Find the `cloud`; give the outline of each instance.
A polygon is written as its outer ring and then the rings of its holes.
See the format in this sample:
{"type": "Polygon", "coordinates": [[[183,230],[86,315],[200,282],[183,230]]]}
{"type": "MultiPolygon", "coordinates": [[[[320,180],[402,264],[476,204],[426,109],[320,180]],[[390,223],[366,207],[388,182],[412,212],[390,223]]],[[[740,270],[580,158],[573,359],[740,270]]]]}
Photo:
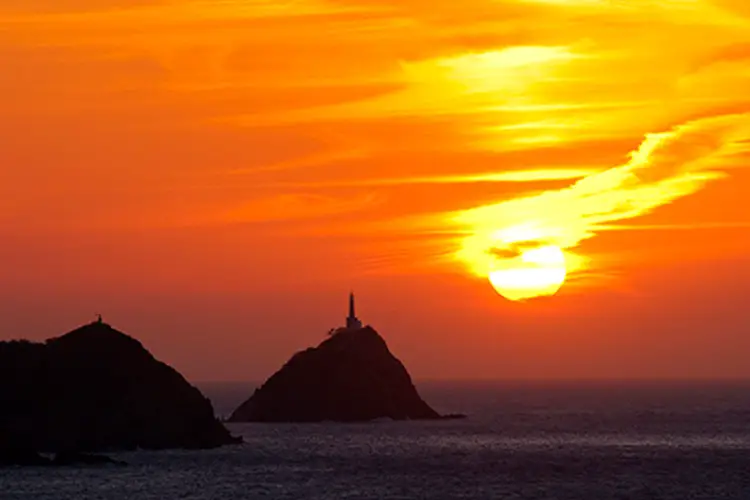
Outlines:
{"type": "MultiPolygon", "coordinates": [[[[279,187],[292,187],[300,189],[338,188],[353,187],[379,187],[424,184],[463,184],[486,183],[515,183],[557,181],[582,178],[592,174],[596,170],[579,168],[551,168],[547,169],[510,170],[498,172],[414,177],[406,176],[387,178],[371,178],[331,180],[286,183],[282,182],[265,184],[261,183],[263,185],[279,187]]],[[[292,164],[296,166],[309,166],[313,163],[301,162],[292,164]]]]}
{"type": "Polygon", "coordinates": [[[303,169],[325,165],[334,162],[346,160],[361,159],[367,157],[367,151],[360,149],[329,151],[302,157],[258,166],[254,167],[233,169],[228,172],[231,175],[253,174],[303,169]]]}
{"type": "Polygon", "coordinates": [[[358,12],[370,12],[377,9],[373,6],[362,8],[355,4],[345,5],[337,4],[323,0],[302,0],[286,1],[264,0],[190,0],[179,2],[172,2],[165,0],[138,0],[125,2],[114,0],[32,0],[28,1],[6,0],[0,10],[9,14],[3,19],[6,23],[39,22],[43,20],[84,24],[90,20],[121,25],[131,19],[164,24],[177,25],[186,21],[209,21],[217,19],[232,20],[242,19],[303,17],[358,12]]]}
{"type": "Polygon", "coordinates": [[[594,237],[603,225],[612,228],[611,223],[640,217],[674,201],[697,192],[708,182],[726,177],[717,169],[724,157],[750,136],[750,113],[708,118],[687,123],[662,133],[648,135],[637,150],[633,151],[627,163],[586,177],[567,188],[514,199],[445,215],[446,223],[466,232],[456,256],[474,273],[486,277],[498,264],[501,252],[518,244],[555,245],[567,250],[569,272],[582,271],[585,264],[573,251],[582,241],[594,237]]]}
{"type": "Polygon", "coordinates": [[[597,232],[612,230],[615,231],[629,230],[634,231],[683,231],[706,230],[741,229],[750,228],[750,221],[746,222],[726,222],[686,224],[626,224],[598,225],[597,232]]]}
{"type": "MultiPolygon", "coordinates": [[[[224,224],[295,221],[329,217],[359,211],[371,207],[380,201],[374,196],[368,195],[337,197],[313,194],[295,193],[286,193],[277,195],[251,200],[229,209],[218,212],[211,216],[209,222],[224,224]]],[[[190,219],[193,224],[195,219],[190,219]]]]}
{"type": "MultiPolygon", "coordinates": [[[[189,213],[213,223],[326,219],[357,210],[362,216],[351,232],[367,233],[369,251],[378,247],[370,243],[403,219],[433,212],[430,231],[458,237],[464,246],[463,260],[479,275],[503,252],[505,240],[553,241],[567,249],[572,260],[581,242],[610,227],[631,227],[629,221],[702,189],[705,184],[747,164],[750,147],[742,124],[750,111],[747,2],[743,0],[466,0],[458,3],[423,0],[226,0],[118,2],[114,0],[11,0],[0,6],[0,64],[12,78],[0,78],[0,106],[8,116],[5,143],[19,170],[36,172],[42,164],[50,184],[70,183],[72,168],[102,172],[98,187],[156,170],[190,170],[200,182],[153,181],[147,189],[173,190],[179,214],[169,213],[169,222],[189,213]],[[387,207],[366,196],[332,196],[325,188],[348,188],[389,195],[387,207]],[[326,146],[323,153],[291,151],[300,140],[326,146]],[[207,154],[195,156],[185,142],[205,143],[207,154]],[[575,179],[579,181],[563,190],[549,189],[575,179]],[[471,209],[445,214],[455,207],[471,209]],[[385,232],[370,231],[378,223],[385,232]],[[263,139],[271,130],[276,140],[263,139]]],[[[163,200],[140,202],[147,219],[163,209],[163,200]]],[[[420,254],[395,252],[419,260],[420,254]]],[[[12,183],[5,190],[22,192],[12,183]]]]}
{"type": "Polygon", "coordinates": [[[403,85],[403,89],[370,99],[332,106],[311,108],[265,116],[248,115],[237,119],[239,123],[250,125],[281,123],[301,123],[321,120],[368,120],[395,117],[485,114],[500,105],[526,102],[524,96],[534,93],[534,86],[540,81],[545,82],[553,80],[559,68],[573,60],[582,57],[567,47],[541,46],[515,46],[492,51],[417,61],[401,61],[400,71],[391,76],[403,85]]]}

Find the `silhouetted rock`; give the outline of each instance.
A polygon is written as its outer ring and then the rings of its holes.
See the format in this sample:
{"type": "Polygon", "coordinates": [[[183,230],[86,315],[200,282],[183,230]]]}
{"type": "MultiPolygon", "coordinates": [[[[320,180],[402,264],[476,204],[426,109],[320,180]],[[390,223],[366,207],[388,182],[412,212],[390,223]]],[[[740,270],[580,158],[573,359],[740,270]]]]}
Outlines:
{"type": "Polygon", "coordinates": [[[401,362],[392,355],[382,337],[371,327],[360,329],[340,330],[319,345],[296,354],[231,415],[229,422],[278,422],[365,421],[381,418],[398,420],[421,419],[437,419],[442,418],[420,398],[407,371],[401,362]]]}
{"type": "Polygon", "coordinates": [[[467,415],[463,414],[452,413],[452,414],[443,415],[441,418],[447,420],[454,420],[463,419],[467,418],[467,415]]]}
{"type": "Polygon", "coordinates": [[[52,452],[77,453],[127,449],[208,448],[238,442],[214,416],[211,403],[176,371],[153,357],[139,342],[101,322],[85,326],[60,337],[47,340],[45,344],[22,341],[0,342],[0,457],[15,453],[52,452]]]}
{"type": "Polygon", "coordinates": [[[60,466],[83,465],[115,465],[122,466],[127,465],[125,462],[113,459],[103,455],[75,452],[62,452],[57,454],[50,464],[60,466]]]}
{"type": "Polygon", "coordinates": [[[0,467],[15,466],[39,466],[51,464],[49,460],[38,453],[28,446],[22,447],[15,446],[7,441],[4,441],[0,443],[0,467]]]}

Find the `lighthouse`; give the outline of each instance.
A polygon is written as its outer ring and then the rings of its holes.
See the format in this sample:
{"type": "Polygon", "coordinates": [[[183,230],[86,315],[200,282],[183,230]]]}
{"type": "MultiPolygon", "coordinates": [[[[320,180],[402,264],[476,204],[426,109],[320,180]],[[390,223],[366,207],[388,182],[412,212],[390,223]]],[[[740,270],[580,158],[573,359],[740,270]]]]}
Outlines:
{"type": "Polygon", "coordinates": [[[349,300],[349,314],[346,320],[346,328],[350,330],[358,330],[362,328],[362,322],[356,317],[355,310],[355,301],[353,292],[351,292],[349,300]]]}

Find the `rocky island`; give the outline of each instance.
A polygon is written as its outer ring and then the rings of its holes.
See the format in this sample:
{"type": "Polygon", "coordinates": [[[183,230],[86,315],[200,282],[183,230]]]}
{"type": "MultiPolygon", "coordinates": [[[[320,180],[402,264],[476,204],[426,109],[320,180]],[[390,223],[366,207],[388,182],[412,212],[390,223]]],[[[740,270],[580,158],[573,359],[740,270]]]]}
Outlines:
{"type": "Polygon", "coordinates": [[[89,453],[132,449],[209,448],[238,442],[215,417],[211,402],[171,367],[157,360],[135,339],[110,327],[100,320],[43,343],[23,341],[0,342],[0,465],[35,465],[62,463],[104,461],[89,453]],[[48,461],[40,452],[56,453],[58,460],[48,461]]]}
{"type": "Polygon", "coordinates": [[[363,327],[354,314],[353,295],[350,299],[350,314],[345,328],[333,330],[328,338],[318,346],[297,353],[230,416],[229,422],[310,422],[333,421],[346,422],[367,421],[382,418],[397,420],[444,419],[420,397],[406,368],[390,351],[384,339],[371,327],[363,327]]]}

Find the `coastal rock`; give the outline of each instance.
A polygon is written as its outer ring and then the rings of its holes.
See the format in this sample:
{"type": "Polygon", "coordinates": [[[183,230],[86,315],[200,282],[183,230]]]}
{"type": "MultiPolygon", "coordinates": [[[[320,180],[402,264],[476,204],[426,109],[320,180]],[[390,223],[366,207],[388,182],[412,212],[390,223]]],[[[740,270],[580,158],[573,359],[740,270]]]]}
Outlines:
{"type": "Polygon", "coordinates": [[[99,321],[43,343],[22,341],[0,342],[0,457],[7,456],[6,463],[32,461],[36,452],[57,452],[69,457],[73,453],[136,449],[209,448],[237,442],[215,417],[210,401],[171,367],[157,360],[136,340],[99,321]]]}
{"type": "Polygon", "coordinates": [[[15,466],[41,466],[50,464],[50,461],[29,447],[17,447],[12,445],[5,439],[0,442],[0,467],[15,466]]]}
{"type": "Polygon", "coordinates": [[[57,454],[52,461],[51,464],[57,466],[68,466],[85,465],[94,466],[112,465],[123,466],[128,464],[126,463],[103,455],[75,452],[63,452],[57,454]]]}
{"type": "Polygon", "coordinates": [[[397,420],[426,419],[440,419],[440,415],[421,399],[404,365],[391,353],[382,337],[371,326],[359,329],[340,329],[316,348],[311,348],[296,354],[231,415],[229,422],[309,422],[332,421],[354,422],[386,418],[397,420]]]}

